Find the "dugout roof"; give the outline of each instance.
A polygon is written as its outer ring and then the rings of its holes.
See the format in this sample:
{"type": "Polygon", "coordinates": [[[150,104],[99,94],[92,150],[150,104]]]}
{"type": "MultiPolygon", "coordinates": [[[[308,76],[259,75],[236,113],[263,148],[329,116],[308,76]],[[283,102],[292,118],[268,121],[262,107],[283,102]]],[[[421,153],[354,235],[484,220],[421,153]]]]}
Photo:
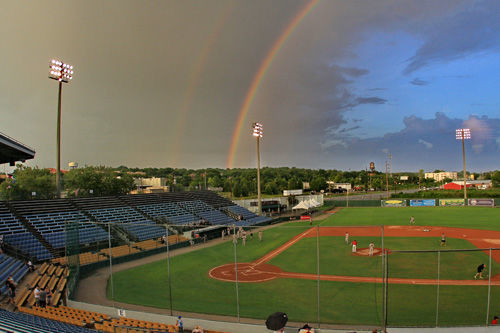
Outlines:
{"type": "Polygon", "coordinates": [[[13,166],[16,161],[21,161],[23,162],[29,159],[33,159],[35,155],[35,151],[31,148],[20,142],[0,132],[0,164],[9,163],[13,166]]]}

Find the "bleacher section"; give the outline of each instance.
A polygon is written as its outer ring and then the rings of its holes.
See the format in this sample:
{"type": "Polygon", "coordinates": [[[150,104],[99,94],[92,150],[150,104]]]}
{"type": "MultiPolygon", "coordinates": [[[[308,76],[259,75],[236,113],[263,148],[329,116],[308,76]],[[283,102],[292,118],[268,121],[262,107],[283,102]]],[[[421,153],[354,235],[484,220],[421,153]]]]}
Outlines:
{"type": "Polygon", "coordinates": [[[145,217],[131,207],[121,206],[123,207],[106,208],[89,210],[89,213],[97,220],[104,223],[114,223],[118,226],[126,231],[140,241],[148,239],[160,237],[166,233],[165,229],[161,227],[151,220],[145,217]]]}
{"type": "Polygon", "coordinates": [[[270,218],[263,216],[259,216],[240,206],[236,205],[234,205],[223,208],[228,210],[234,214],[243,218],[236,223],[239,226],[253,225],[269,221],[271,220],[270,218]]]}
{"type": "Polygon", "coordinates": [[[18,214],[24,217],[50,244],[54,248],[61,248],[65,247],[65,240],[66,236],[65,227],[66,222],[79,222],[79,240],[80,244],[86,244],[99,241],[108,240],[107,234],[100,226],[90,223],[90,219],[73,207],[70,201],[62,199],[56,200],[13,201],[11,204],[18,214]]]}
{"type": "Polygon", "coordinates": [[[206,190],[201,190],[203,191],[198,191],[190,192],[193,199],[198,200],[200,200],[213,207],[217,209],[224,207],[235,205],[232,201],[228,199],[218,195],[214,192],[206,190]]]}
{"type": "MultiPolygon", "coordinates": [[[[37,261],[42,261],[60,254],[65,246],[66,233],[65,228],[67,222],[79,222],[79,244],[85,247],[94,243],[109,240],[105,223],[113,223],[112,235],[119,236],[114,241],[126,240],[125,235],[131,241],[143,241],[158,238],[166,234],[165,227],[158,225],[155,221],[165,217],[170,225],[191,225],[195,224],[224,225],[248,226],[266,222],[269,218],[258,216],[242,207],[235,205],[229,200],[209,191],[184,192],[128,195],[117,197],[100,197],[65,199],[0,202],[0,232],[6,244],[37,261]]],[[[100,261],[99,254],[95,254],[83,261],[100,261]]]]}
{"type": "Polygon", "coordinates": [[[139,241],[154,238],[160,237],[165,234],[165,230],[154,222],[146,217],[117,197],[99,197],[97,198],[82,198],[73,200],[76,206],[92,215],[97,221],[105,223],[112,223],[119,227],[128,233],[134,238],[139,241]]]}
{"type": "Polygon", "coordinates": [[[56,321],[43,318],[36,316],[23,313],[15,313],[0,309],[0,332],[10,332],[37,333],[41,332],[56,333],[80,333],[95,332],[95,331],[80,327],[63,323],[56,321]]]}
{"type": "Polygon", "coordinates": [[[25,304],[32,308],[35,304],[34,290],[37,286],[42,289],[49,288],[53,295],[51,305],[58,305],[63,295],[63,293],[67,283],[67,279],[69,275],[69,271],[67,267],[52,264],[44,263],[38,269],[35,276],[32,281],[28,283],[28,287],[24,290],[20,290],[16,296],[15,302],[17,307],[19,308],[25,304]]]}
{"type": "Polygon", "coordinates": [[[26,254],[39,260],[43,260],[51,258],[53,257],[48,251],[21,223],[18,219],[3,202],[0,202],[0,235],[4,236],[3,240],[5,243],[17,248],[26,254]]]}
{"type": "Polygon", "coordinates": [[[137,206],[137,210],[138,209],[153,217],[158,218],[166,218],[169,223],[174,224],[188,224],[194,222],[199,222],[201,218],[199,218],[185,210],[173,203],[165,202],[161,203],[154,204],[137,206]]]}
{"type": "Polygon", "coordinates": [[[223,224],[231,224],[236,223],[236,220],[215,209],[204,202],[199,200],[189,201],[177,202],[177,206],[178,205],[186,210],[195,214],[199,216],[210,223],[214,225],[223,224]]]}
{"type": "Polygon", "coordinates": [[[27,273],[29,269],[26,264],[19,260],[9,256],[5,254],[0,254],[0,291],[3,295],[7,294],[7,287],[5,283],[7,279],[11,276],[16,283],[17,284],[27,273]]]}

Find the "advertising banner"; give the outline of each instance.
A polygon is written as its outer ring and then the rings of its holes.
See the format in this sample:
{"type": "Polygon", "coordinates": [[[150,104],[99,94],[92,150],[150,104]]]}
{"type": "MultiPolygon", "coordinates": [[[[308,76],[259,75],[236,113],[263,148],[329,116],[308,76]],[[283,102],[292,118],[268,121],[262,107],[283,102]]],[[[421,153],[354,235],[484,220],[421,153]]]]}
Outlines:
{"type": "Polygon", "coordinates": [[[442,206],[464,206],[464,199],[439,199],[439,205],[442,206]]]}
{"type": "Polygon", "coordinates": [[[412,199],[414,200],[410,200],[410,206],[415,207],[434,206],[436,206],[436,200],[434,199],[412,199]]]}
{"type": "Polygon", "coordinates": [[[406,205],[406,200],[398,199],[393,199],[389,200],[381,200],[381,206],[384,207],[405,207],[406,205]]]}
{"type": "Polygon", "coordinates": [[[481,206],[494,207],[494,199],[489,199],[468,199],[468,205],[471,206],[481,206]]]}
{"type": "Polygon", "coordinates": [[[311,218],[311,216],[307,215],[302,215],[301,217],[300,215],[300,220],[310,220],[311,218]]]}

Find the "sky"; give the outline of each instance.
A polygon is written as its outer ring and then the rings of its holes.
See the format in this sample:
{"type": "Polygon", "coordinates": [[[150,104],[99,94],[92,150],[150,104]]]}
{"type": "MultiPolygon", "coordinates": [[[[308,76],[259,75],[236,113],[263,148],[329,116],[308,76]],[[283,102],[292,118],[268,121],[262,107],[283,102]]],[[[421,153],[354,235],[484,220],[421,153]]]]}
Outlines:
{"type": "Polygon", "coordinates": [[[119,0],[97,1],[19,1],[0,0],[0,55],[0,131],[33,148],[37,156],[26,165],[44,167],[56,167],[57,82],[48,78],[49,60],[56,58],[74,66],[74,79],[62,89],[61,161],[64,169],[71,160],[83,165],[194,168],[247,168],[256,166],[256,140],[251,135],[252,122],[262,122],[264,134],[260,142],[261,166],[283,166],[319,169],[363,170],[373,161],[378,171],[385,171],[385,161],[391,160],[392,171],[462,170],[462,143],[455,138],[455,128],[470,128],[472,139],[465,142],[467,169],[476,172],[500,169],[500,5],[500,1],[318,0],[231,0],[135,1],[119,0]]]}

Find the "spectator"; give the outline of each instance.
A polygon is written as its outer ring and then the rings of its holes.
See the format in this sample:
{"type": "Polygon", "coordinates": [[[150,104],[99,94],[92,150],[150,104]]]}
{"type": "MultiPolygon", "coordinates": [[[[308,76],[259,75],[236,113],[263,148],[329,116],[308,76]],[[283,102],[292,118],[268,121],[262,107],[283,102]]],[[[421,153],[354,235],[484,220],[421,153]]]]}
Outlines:
{"type": "Polygon", "coordinates": [[[12,276],[11,276],[6,280],[5,284],[7,287],[7,291],[9,296],[9,300],[8,302],[12,304],[15,304],[14,299],[15,297],[16,285],[13,279],[12,280],[12,276]]]}
{"type": "Polygon", "coordinates": [[[194,329],[193,328],[192,333],[203,333],[203,329],[198,325],[196,325],[194,329]]]}
{"type": "Polygon", "coordinates": [[[498,316],[494,316],[493,321],[492,319],[491,325],[498,325],[498,321],[499,317],[498,316]]]}
{"type": "Polygon", "coordinates": [[[314,333],[314,329],[306,323],[304,326],[299,329],[299,333],[314,333]]]}
{"type": "Polygon", "coordinates": [[[38,286],[37,286],[34,291],[35,303],[35,304],[38,308],[40,305],[40,290],[38,286]]]}
{"type": "Polygon", "coordinates": [[[182,317],[180,316],[178,316],[178,318],[176,322],[176,327],[178,330],[178,332],[184,332],[183,328],[183,324],[182,317]]]}
{"type": "Polygon", "coordinates": [[[40,289],[39,300],[40,307],[45,308],[46,304],[46,300],[47,294],[45,290],[43,288],[41,291],[40,289]]]}
{"type": "Polygon", "coordinates": [[[34,264],[30,261],[32,260],[28,260],[28,262],[26,264],[30,271],[30,272],[34,272],[35,270],[35,265],[32,265],[34,264]]]}
{"type": "Polygon", "coordinates": [[[46,305],[48,306],[52,306],[52,297],[53,295],[50,289],[49,288],[48,286],[45,291],[46,293],[46,305]]]}

